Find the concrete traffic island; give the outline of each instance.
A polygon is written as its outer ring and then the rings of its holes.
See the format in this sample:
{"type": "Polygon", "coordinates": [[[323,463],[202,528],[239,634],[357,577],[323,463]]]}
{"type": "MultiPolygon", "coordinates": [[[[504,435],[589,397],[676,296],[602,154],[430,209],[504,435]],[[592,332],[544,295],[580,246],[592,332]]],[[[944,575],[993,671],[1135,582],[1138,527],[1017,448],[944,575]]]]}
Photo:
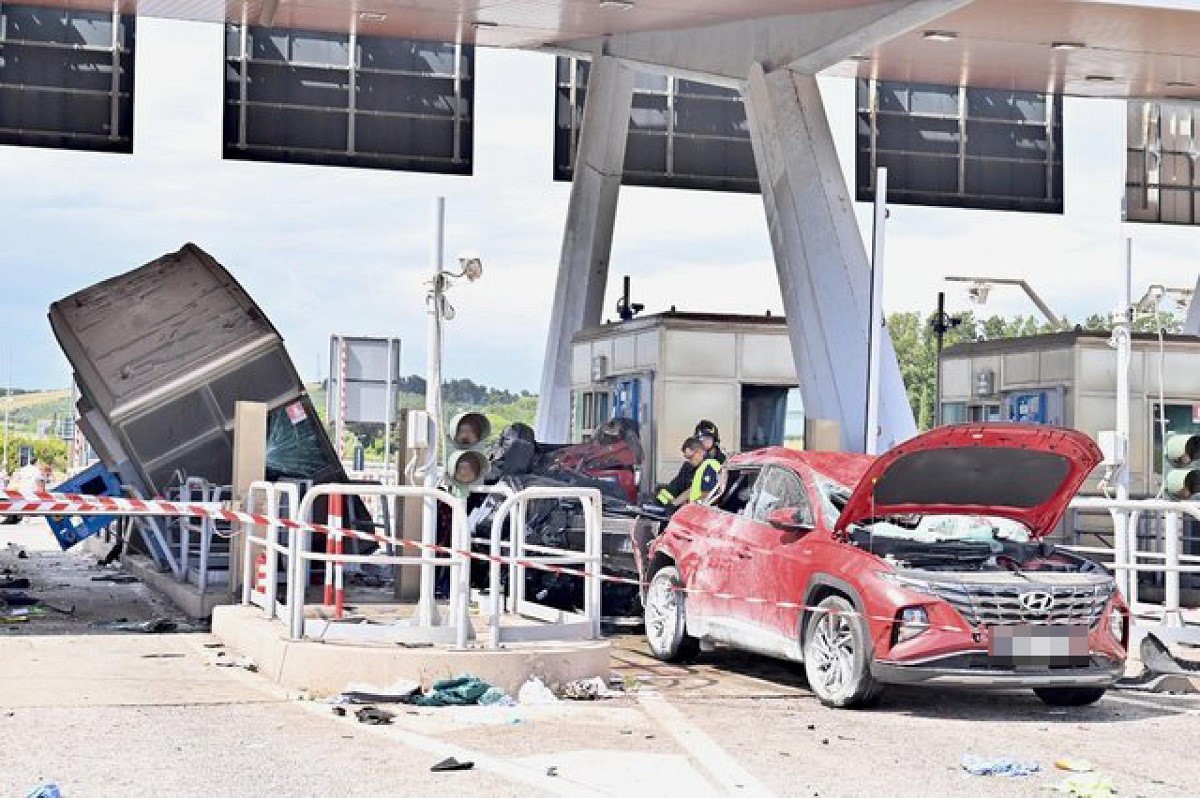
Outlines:
{"type": "Polygon", "coordinates": [[[384,687],[402,680],[418,681],[426,689],[435,681],[468,673],[514,694],[528,678],[537,677],[551,686],[593,677],[607,678],[610,673],[610,644],[606,641],[577,641],[506,644],[503,648],[491,649],[474,640],[465,650],[445,645],[414,647],[380,643],[321,642],[316,640],[289,640],[281,622],[264,618],[262,610],[254,606],[232,605],[213,608],[211,632],[232,650],[253,660],[262,675],[289,689],[304,690],[316,698],[337,694],[354,682],[384,687]]]}

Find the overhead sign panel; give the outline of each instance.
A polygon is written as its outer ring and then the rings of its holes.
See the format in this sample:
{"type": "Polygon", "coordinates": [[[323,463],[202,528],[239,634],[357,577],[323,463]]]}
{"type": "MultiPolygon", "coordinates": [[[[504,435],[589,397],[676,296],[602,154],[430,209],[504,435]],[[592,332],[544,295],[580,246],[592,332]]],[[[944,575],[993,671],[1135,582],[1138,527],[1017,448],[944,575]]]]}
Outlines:
{"type": "MultiPolygon", "coordinates": [[[[735,90],[658,74],[638,73],[635,84],[623,180],[626,184],[674,188],[689,188],[741,192],[758,192],[758,180],[742,96],[735,90]]],[[[559,57],[557,68],[554,180],[571,181],[586,97],[590,64],[586,61],[559,57]]]]}
{"type": "Polygon", "coordinates": [[[1200,224],[1200,173],[1196,165],[1200,152],[1197,139],[1197,123],[1200,109],[1191,104],[1130,102],[1128,108],[1127,155],[1125,217],[1127,221],[1191,225],[1200,224]]]}
{"type": "Polygon", "coordinates": [[[1025,92],[887,82],[861,79],[857,81],[857,144],[856,175],[857,199],[873,202],[875,168],[888,167],[888,201],[892,203],[1051,213],[1063,213],[1062,105],[1060,96],[1025,92]]]}
{"type": "Polygon", "coordinates": [[[225,158],[460,174],[472,173],[474,48],[469,45],[227,24],[225,54],[224,154],[225,158]]]}
{"type": "Polygon", "coordinates": [[[98,12],[36,6],[0,4],[0,144],[132,153],[135,18],[111,12],[98,12]]]}

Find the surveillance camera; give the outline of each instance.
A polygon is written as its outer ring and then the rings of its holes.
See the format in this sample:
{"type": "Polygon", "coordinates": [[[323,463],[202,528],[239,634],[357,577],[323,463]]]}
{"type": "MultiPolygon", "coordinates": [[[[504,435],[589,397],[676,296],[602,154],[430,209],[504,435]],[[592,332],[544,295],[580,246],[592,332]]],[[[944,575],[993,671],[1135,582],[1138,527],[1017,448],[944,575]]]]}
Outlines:
{"type": "Polygon", "coordinates": [[[481,278],[483,273],[483,268],[481,259],[477,257],[461,257],[459,261],[463,274],[469,281],[473,282],[481,278]]]}

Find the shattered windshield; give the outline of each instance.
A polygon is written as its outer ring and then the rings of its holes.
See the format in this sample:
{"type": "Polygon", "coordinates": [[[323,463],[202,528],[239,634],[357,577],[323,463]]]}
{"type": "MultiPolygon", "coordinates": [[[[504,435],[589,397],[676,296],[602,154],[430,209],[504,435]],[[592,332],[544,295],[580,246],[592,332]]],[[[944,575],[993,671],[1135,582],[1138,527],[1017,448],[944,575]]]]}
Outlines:
{"type": "MultiPolygon", "coordinates": [[[[1028,543],[1031,531],[1023,524],[1014,520],[995,516],[956,514],[906,514],[879,519],[856,525],[876,536],[905,539],[924,543],[987,541],[996,539],[1028,543]]],[[[832,528],[852,494],[848,488],[825,478],[817,478],[822,501],[822,510],[832,528]]]]}

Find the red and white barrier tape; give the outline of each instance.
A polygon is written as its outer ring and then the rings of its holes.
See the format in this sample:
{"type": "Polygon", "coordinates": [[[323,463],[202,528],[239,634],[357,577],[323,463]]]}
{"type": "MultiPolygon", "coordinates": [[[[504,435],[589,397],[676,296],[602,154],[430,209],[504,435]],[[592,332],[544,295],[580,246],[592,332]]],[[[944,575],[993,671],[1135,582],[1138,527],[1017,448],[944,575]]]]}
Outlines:
{"type": "MultiPolygon", "coordinates": [[[[303,523],[292,519],[276,518],[209,505],[174,502],[158,499],[149,500],[98,496],[5,490],[0,492],[0,515],[17,512],[68,515],[80,510],[93,511],[137,512],[149,515],[210,517],[228,522],[264,526],[278,526],[291,531],[312,531],[326,536],[326,552],[316,558],[334,562],[344,551],[344,536],[388,546],[400,545],[447,555],[456,555],[502,565],[513,563],[527,568],[586,579],[588,574],[578,569],[521,558],[506,557],[409,540],[397,540],[380,534],[340,527],[341,520],[336,514],[330,517],[336,524],[303,523]]],[[[677,585],[676,590],[686,595],[706,595],[724,601],[736,601],[754,605],[769,605],[782,609],[831,613],[828,608],[787,601],[779,601],[677,585]]],[[[344,605],[344,590],[339,569],[326,569],[325,605],[344,605]]],[[[596,573],[601,581],[648,589],[649,583],[631,578],[596,573]]],[[[839,613],[892,624],[900,623],[896,617],[866,615],[856,612],[839,613]]],[[[934,630],[970,633],[972,629],[953,625],[927,625],[934,630]]],[[[438,565],[448,564],[444,559],[438,565]]]]}

